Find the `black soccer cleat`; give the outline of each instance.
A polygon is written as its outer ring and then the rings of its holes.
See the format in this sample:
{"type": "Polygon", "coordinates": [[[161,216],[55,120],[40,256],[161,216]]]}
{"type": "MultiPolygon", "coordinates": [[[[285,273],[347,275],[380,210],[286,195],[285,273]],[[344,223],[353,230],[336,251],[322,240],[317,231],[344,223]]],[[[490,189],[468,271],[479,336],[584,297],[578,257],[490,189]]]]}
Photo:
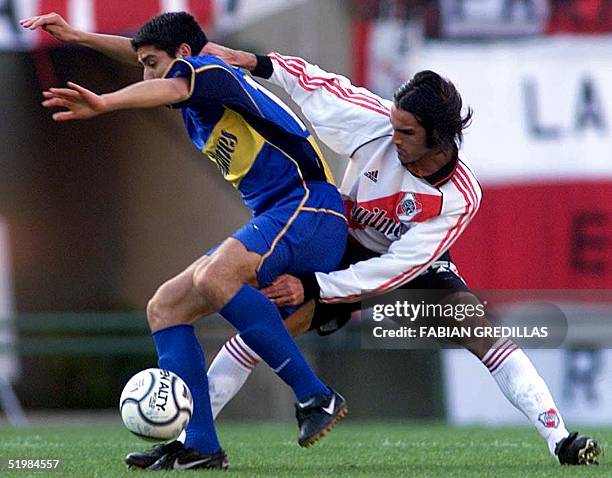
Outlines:
{"type": "Polygon", "coordinates": [[[193,448],[185,448],[184,446],[175,451],[165,454],[151,465],[146,468],[148,470],[188,470],[203,469],[228,470],[228,460],[225,452],[222,448],[218,452],[211,454],[204,454],[193,448]]]}
{"type": "Polygon", "coordinates": [[[579,434],[574,432],[556,444],[555,451],[560,463],[566,465],[583,465],[598,464],[597,457],[601,454],[602,450],[596,441],[591,437],[579,434]]]}
{"type": "Polygon", "coordinates": [[[302,403],[296,403],[296,416],[299,428],[299,433],[298,444],[302,447],[308,448],[314,444],[334,427],[336,423],[347,415],[348,411],[347,405],[345,399],[339,394],[330,388],[332,394],[328,395],[317,395],[302,403]]]}
{"type": "Polygon", "coordinates": [[[129,468],[147,468],[152,465],[163,456],[166,454],[175,452],[184,448],[184,443],[175,440],[171,442],[163,444],[158,444],[149,449],[142,452],[134,452],[130,453],[126,456],[125,461],[129,468]]]}

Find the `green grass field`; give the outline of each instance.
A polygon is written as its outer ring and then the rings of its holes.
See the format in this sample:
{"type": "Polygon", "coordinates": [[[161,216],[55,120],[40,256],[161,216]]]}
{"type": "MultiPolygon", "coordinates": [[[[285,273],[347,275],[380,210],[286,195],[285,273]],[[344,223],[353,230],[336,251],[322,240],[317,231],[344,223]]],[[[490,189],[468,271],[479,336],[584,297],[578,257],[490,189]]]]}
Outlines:
{"type": "MultiPolygon", "coordinates": [[[[226,477],[317,477],[322,476],[345,477],[496,477],[567,477],[571,476],[612,477],[612,465],[603,457],[601,466],[574,468],[558,466],[549,455],[543,442],[531,428],[484,429],[480,428],[454,428],[441,424],[364,422],[347,420],[313,448],[300,450],[295,440],[296,428],[290,424],[219,423],[220,437],[229,455],[230,469],[226,477]]],[[[65,468],[60,472],[0,472],[1,476],[14,477],[34,476],[105,477],[141,476],[147,472],[127,470],[122,461],[127,452],[149,446],[119,426],[105,424],[88,426],[55,426],[20,429],[0,428],[0,458],[62,458],[65,468]]],[[[584,431],[594,434],[605,448],[612,447],[612,429],[589,429],[584,431]]],[[[218,476],[219,472],[191,471],[187,472],[155,472],[153,476],[175,476],[180,473],[218,476]]]]}

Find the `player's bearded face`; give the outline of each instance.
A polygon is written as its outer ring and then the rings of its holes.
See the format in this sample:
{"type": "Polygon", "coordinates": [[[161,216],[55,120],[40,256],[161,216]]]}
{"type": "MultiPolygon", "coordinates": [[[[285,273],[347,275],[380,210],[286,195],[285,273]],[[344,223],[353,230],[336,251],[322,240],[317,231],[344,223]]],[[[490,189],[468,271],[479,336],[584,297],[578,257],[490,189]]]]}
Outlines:
{"type": "Polygon", "coordinates": [[[404,164],[410,164],[425,158],[436,152],[426,146],[426,130],[418,121],[413,114],[396,107],[392,104],[390,119],[393,129],[392,143],[396,146],[399,160],[404,164]]]}
{"type": "Polygon", "coordinates": [[[175,59],[171,57],[163,50],[158,49],[153,46],[146,45],[138,48],[137,53],[139,62],[143,67],[143,79],[146,80],[161,78],[171,63],[175,59]]]}

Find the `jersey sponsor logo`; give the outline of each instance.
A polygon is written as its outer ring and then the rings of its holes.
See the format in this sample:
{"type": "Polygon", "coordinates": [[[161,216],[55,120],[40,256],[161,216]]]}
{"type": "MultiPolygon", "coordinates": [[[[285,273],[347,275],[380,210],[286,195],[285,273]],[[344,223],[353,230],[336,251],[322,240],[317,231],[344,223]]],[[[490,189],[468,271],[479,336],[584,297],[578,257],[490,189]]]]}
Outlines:
{"type": "Polygon", "coordinates": [[[556,410],[552,408],[538,415],[538,421],[543,424],[544,427],[549,428],[558,428],[560,423],[560,419],[558,414],[556,410]]]}
{"type": "Polygon", "coordinates": [[[226,109],[222,117],[218,120],[204,145],[202,152],[211,160],[224,176],[235,188],[239,188],[241,182],[251,169],[265,144],[265,139],[254,129],[248,123],[239,113],[226,109]]]}
{"type": "Polygon", "coordinates": [[[363,229],[370,227],[378,231],[391,240],[396,240],[409,230],[414,223],[421,222],[439,215],[442,202],[441,196],[407,192],[399,192],[389,196],[359,203],[350,202],[346,203],[349,220],[349,227],[355,229],[363,229]]]}
{"type": "Polygon", "coordinates": [[[236,136],[226,130],[222,130],[216,146],[211,154],[221,173],[225,176],[229,175],[232,158],[232,155],[236,149],[238,140],[236,136]]]}
{"type": "Polygon", "coordinates": [[[397,239],[409,229],[409,226],[401,222],[396,218],[390,217],[387,211],[376,206],[371,210],[364,206],[360,205],[355,205],[351,211],[350,216],[350,227],[362,229],[366,227],[371,227],[380,232],[391,239],[397,239]]]}
{"type": "Polygon", "coordinates": [[[378,181],[378,175],[379,171],[377,170],[371,170],[373,171],[368,171],[364,173],[364,176],[369,179],[375,183],[379,182],[378,181]]]}

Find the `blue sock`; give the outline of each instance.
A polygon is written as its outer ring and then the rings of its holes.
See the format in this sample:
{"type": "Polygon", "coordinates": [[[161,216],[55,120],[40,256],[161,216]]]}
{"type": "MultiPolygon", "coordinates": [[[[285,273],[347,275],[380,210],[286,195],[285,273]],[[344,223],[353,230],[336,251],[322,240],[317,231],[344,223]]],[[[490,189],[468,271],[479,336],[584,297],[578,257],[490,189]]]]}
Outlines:
{"type": "Polygon", "coordinates": [[[298,400],[302,401],[314,395],[322,393],[329,394],[329,388],[324,385],[313,372],[285,327],[279,312],[272,302],[252,286],[244,285],[239,291],[219,312],[224,317],[238,330],[243,341],[266,362],[284,382],[292,388],[298,400]]]}
{"type": "Polygon", "coordinates": [[[195,335],[193,325],[184,325],[173,326],[157,331],[153,335],[158,354],[158,360],[159,368],[171,370],[183,379],[191,391],[194,403],[193,413],[186,429],[186,437],[185,446],[194,448],[205,454],[210,454],[218,451],[221,447],[216,434],[211,409],[205,360],[203,351],[195,335]]]}

